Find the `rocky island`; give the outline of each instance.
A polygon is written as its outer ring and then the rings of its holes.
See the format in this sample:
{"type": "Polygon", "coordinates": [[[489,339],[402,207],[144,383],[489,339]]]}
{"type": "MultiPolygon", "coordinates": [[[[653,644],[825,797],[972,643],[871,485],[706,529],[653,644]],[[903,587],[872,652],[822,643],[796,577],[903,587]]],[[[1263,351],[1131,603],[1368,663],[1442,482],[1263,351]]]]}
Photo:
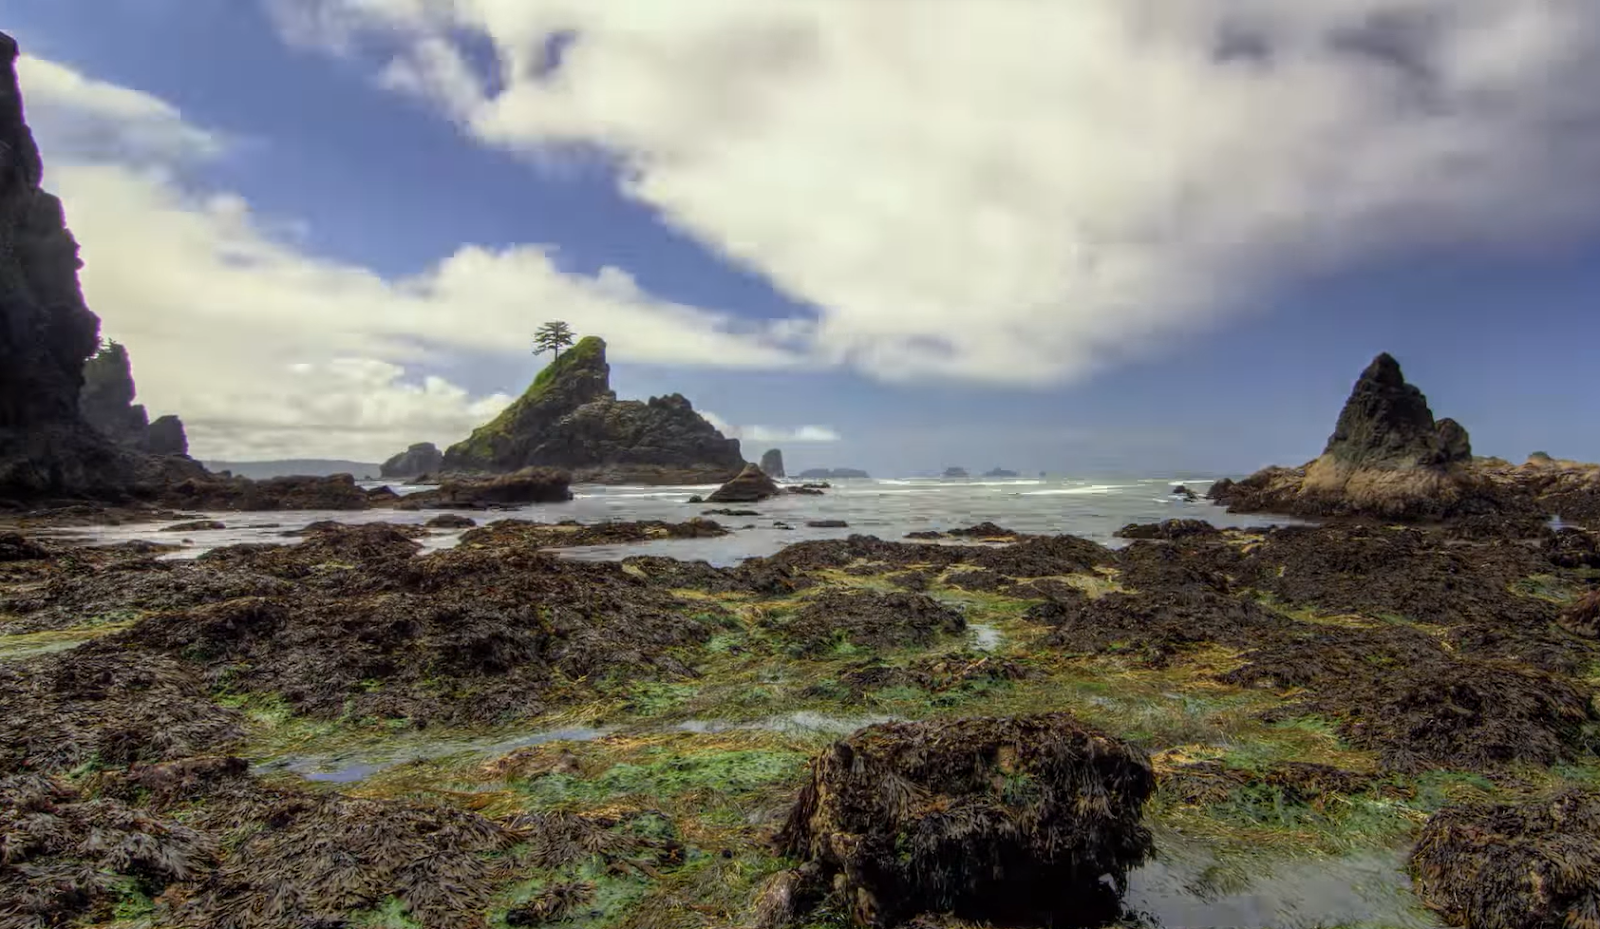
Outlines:
{"type": "Polygon", "coordinates": [[[567,470],[577,482],[665,484],[721,483],[736,477],[745,466],[738,440],[727,438],[694,411],[688,399],[676,394],[639,401],[619,401],[610,387],[605,341],[590,335],[559,355],[503,413],[446,451],[442,465],[445,471],[491,473],[514,471],[527,467],[549,467],[567,470]]]}
{"type": "Polygon", "coordinates": [[[431,441],[411,445],[406,451],[399,453],[385,461],[380,468],[380,476],[385,479],[414,478],[439,472],[443,464],[443,454],[431,441]]]}

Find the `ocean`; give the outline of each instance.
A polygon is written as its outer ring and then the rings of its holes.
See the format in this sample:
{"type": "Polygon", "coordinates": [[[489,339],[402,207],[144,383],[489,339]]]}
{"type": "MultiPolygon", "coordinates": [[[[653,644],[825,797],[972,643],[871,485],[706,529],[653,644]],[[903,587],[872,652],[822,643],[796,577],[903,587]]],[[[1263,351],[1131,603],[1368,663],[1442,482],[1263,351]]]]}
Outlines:
{"type": "MultiPolygon", "coordinates": [[[[707,515],[736,531],[722,538],[671,540],[562,550],[566,557],[608,560],[648,553],[729,566],[749,557],[769,555],[796,541],[864,534],[894,541],[913,531],[949,530],[987,521],[1027,534],[1073,534],[1113,546],[1121,544],[1113,533],[1126,524],[1177,518],[1201,518],[1220,526],[1281,524],[1289,520],[1230,514],[1202,499],[1191,502],[1168,492],[1180,483],[1202,495],[1212,480],[1180,475],[1118,479],[945,479],[929,478],[837,480],[822,496],[788,495],[749,505],[735,504],[725,508],[757,511],[758,516],[707,515]],[[848,528],[815,528],[807,523],[843,520],[848,528]]],[[[104,544],[140,539],[183,546],[167,558],[192,558],[213,548],[239,543],[294,542],[285,534],[320,520],[420,524],[443,512],[458,512],[483,524],[508,517],[549,523],[572,519],[584,523],[644,520],[685,521],[718,506],[688,503],[691,497],[708,495],[717,485],[669,486],[574,485],[574,501],[499,511],[360,511],[198,512],[185,518],[212,518],[225,524],[225,529],[175,533],[162,531],[162,523],[61,530],[60,534],[104,544]]],[[[422,541],[429,549],[454,546],[462,530],[440,530],[422,541]]],[[[381,482],[363,482],[369,489],[388,485],[403,495],[424,488],[381,482]]]]}

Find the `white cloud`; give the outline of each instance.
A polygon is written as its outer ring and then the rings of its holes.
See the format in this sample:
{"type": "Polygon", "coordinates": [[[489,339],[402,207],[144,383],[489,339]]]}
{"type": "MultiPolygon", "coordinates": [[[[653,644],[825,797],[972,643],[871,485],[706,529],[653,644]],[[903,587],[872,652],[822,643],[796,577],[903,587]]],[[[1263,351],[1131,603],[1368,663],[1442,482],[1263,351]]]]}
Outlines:
{"type": "Polygon", "coordinates": [[[17,62],[19,81],[24,91],[28,117],[41,148],[54,158],[107,158],[127,162],[166,162],[210,158],[222,153],[225,143],[220,135],[188,124],[176,107],[149,94],[89,78],[64,65],[23,54],[17,62]]]}
{"type": "Polygon", "coordinates": [[[887,378],[936,373],[1033,383],[1078,375],[1196,329],[1293,279],[1426,248],[1512,248],[1594,224],[1600,209],[1600,8],[1591,0],[1071,0],[604,0],[463,0],[450,4],[369,0],[274,0],[287,20],[326,24],[297,38],[355,40],[393,56],[386,83],[434,101],[482,141],[536,154],[553,145],[600,143],[625,156],[628,190],[705,243],[822,310],[818,350],[887,378]],[[500,79],[491,91],[464,63],[462,35],[495,48],[500,79]],[[557,72],[544,73],[548,38],[566,29],[578,33],[557,72]]]}
{"type": "MultiPolygon", "coordinates": [[[[757,425],[735,426],[717,414],[699,409],[700,415],[711,423],[726,437],[739,439],[744,442],[774,445],[789,444],[818,444],[842,442],[842,436],[829,426],[807,425],[795,427],[781,427],[757,425]]],[[[760,454],[757,449],[745,448],[747,454],[760,454]]]]}
{"type": "Polygon", "coordinates": [[[465,354],[525,359],[532,377],[531,332],[530,307],[554,307],[578,332],[607,335],[612,360],[728,367],[783,367],[800,359],[777,343],[785,336],[740,329],[725,316],[653,298],[621,270],[606,267],[593,277],[561,273],[542,248],[527,246],[496,250],[464,246],[423,275],[390,281],[366,269],[313,256],[253,213],[245,200],[233,194],[194,195],[178,181],[182,160],[213,151],[197,141],[211,136],[182,124],[171,107],[144,95],[85,79],[60,66],[34,59],[22,77],[30,117],[51,125],[79,124],[88,137],[138,140],[138,158],[128,146],[46,149],[50,187],[62,197],[85,262],[81,277],[88,303],[102,315],[105,334],[130,346],[140,398],[154,413],[177,412],[188,425],[195,455],[215,459],[324,456],[379,460],[415,441],[454,442],[506,405],[504,394],[479,397],[426,372],[465,354]]]}

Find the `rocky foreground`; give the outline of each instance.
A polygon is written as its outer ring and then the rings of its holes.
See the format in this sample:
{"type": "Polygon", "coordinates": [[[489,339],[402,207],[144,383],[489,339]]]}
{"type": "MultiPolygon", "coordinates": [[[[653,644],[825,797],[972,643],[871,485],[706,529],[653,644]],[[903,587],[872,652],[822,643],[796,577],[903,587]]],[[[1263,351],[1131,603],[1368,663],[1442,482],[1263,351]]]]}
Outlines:
{"type": "Polygon", "coordinates": [[[1242,892],[1307,858],[1333,873],[1342,861],[1388,856],[1410,874],[1381,913],[1338,911],[1357,891],[1325,901],[1324,923],[1588,926],[1600,892],[1599,537],[1512,521],[1424,529],[1351,525],[1223,532],[1198,521],[1129,528],[1126,549],[975,526],[972,545],[852,539],[803,543],[730,569],[652,556],[599,564],[558,559],[561,546],[717,534],[715,522],[679,524],[544,525],[507,521],[469,530],[455,549],[422,554],[417,526],[313,526],[296,546],[231,546],[189,562],[158,561],[141,548],[77,549],[0,535],[0,926],[908,926],[1185,924],[1183,915],[1128,911],[1118,895],[1153,863],[1184,871],[1193,906],[1242,892]]]}

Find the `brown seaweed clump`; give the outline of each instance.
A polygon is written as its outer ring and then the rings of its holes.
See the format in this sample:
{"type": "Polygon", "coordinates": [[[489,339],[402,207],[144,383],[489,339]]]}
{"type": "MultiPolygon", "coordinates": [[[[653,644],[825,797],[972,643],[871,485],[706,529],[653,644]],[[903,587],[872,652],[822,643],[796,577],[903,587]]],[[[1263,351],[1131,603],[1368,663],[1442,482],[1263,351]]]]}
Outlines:
{"type": "Polygon", "coordinates": [[[201,676],[172,658],[120,651],[92,643],[79,649],[15,664],[0,664],[0,772],[63,773],[84,764],[116,765],[167,760],[224,748],[243,737],[240,714],[212,703],[201,676]]]}
{"type": "Polygon", "coordinates": [[[213,867],[218,847],[212,836],[110,799],[90,799],[64,780],[38,775],[0,776],[0,927],[7,929],[36,929],[73,924],[84,916],[98,923],[111,920],[118,903],[134,895],[156,897],[171,883],[193,879],[213,867]]]}
{"type": "Polygon", "coordinates": [[[1027,717],[963,719],[870,726],[839,742],[816,759],[778,841],[805,865],[776,881],[773,896],[803,903],[813,897],[796,884],[829,887],[859,926],[887,927],[928,912],[1011,925],[1087,926],[1115,916],[1126,873],[1143,862],[1152,851],[1152,835],[1141,823],[1143,805],[1155,787],[1149,759],[1141,749],[1088,728],[1064,712],[1027,717]]]}
{"type": "Polygon", "coordinates": [[[1593,590],[1563,611],[1558,621],[1561,626],[1574,634],[1590,638],[1600,637],[1600,590],[1593,590]]]}
{"type": "Polygon", "coordinates": [[[1594,929],[1600,925],[1600,794],[1570,790],[1550,799],[1507,805],[1468,804],[1446,807],[1425,824],[1409,862],[1417,894],[1451,924],[1479,929],[1594,929]]]}
{"type": "Polygon", "coordinates": [[[878,649],[929,646],[941,635],[953,635],[965,632],[966,624],[961,613],[923,594],[895,592],[890,593],[830,591],[807,603],[793,618],[769,621],[798,654],[805,657],[819,657],[841,641],[860,647],[878,649]]]}

